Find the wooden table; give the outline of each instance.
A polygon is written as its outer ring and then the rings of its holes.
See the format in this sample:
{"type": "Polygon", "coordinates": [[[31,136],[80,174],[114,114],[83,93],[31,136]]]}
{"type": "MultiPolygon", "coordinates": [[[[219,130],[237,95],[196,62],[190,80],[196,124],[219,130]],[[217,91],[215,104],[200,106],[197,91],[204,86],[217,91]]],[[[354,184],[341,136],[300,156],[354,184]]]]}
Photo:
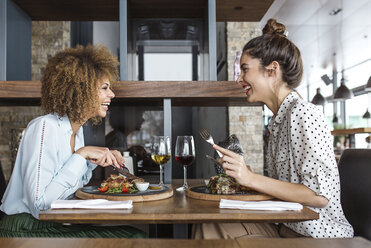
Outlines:
{"type": "Polygon", "coordinates": [[[345,129],[336,129],[332,131],[331,132],[332,135],[346,135],[350,134],[365,133],[371,133],[371,128],[367,128],[367,127],[365,128],[361,128],[345,129]]]}
{"type": "Polygon", "coordinates": [[[369,128],[365,127],[367,128],[362,128],[344,129],[338,129],[331,131],[331,134],[335,136],[347,136],[349,139],[349,144],[350,148],[355,148],[356,144],[355,143],[355,134],[367,133],[371,134],[371,128],[369,128]]]}
{"type": "Polygon", "coordinates": [[[308,238],[286,239],[251,239],[229,240],[184,240],[162,239],[98,239],[76,238],[0,238],[0,247],[5,248],[9,248],[13,247],[20,248],[24,247],[31,248],[57,248],[74,247],[85,248],[108,247],[140,247],[163,248],[170,248],[174,247],[181,248],[196,247],[209,248],[227,247],[236,248],[240,247],[269,248],[313,248],[317,247],[336,248],[368,248],[371,246],[371,242],[361,237],[355,237],[357,238],[337,239],[316,239],[308,238]]]}
{"type": "MultiPolygon", "coordinates": [[[[104,223],[119,224],[132,223],[165,224],[194,223],[251,222],[266,222],[271,223],[294,222],[309,220],[318,219],[319,215],[313,211],[305,207],[300,211],[264,211],[248,210],[226,209],[219,209],[219,201],[211,201],[199,200],[186,197],[185,192],[179,192],[175,190],[173,197],[163,200],[139,203],[134,203],[132,209],[128,210],[98,210],[76,209],[49,209],[40,213],[39,218],[41,220],[69,223],[104,223]]],[[[182,184],[182,180],[173,180],[173,189],[177,188],[182,184]]],[[[201,184],[204,180],[190,180],[187,182],[191,185],[201,184]]]]}

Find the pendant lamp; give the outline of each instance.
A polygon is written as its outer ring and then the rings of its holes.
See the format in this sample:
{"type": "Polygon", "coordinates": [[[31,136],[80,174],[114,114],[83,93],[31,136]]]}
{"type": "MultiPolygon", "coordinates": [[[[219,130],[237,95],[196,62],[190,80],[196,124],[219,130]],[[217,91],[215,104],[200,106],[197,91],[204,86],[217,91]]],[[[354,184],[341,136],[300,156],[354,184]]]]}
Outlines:
{"type": "Polygon", "coordinates": [[[337,89],[335,92],[333,100],[336,101],[343,101],[349,99],[350,99],[354,96],[352,91],[347,87],[345,85],[345,81],[343,76],[341,80],[341,85],[337,89]]]}
{"type": "Polygon", "coordinates": [[[371,75],[370,78],[369,78],[367,83],[366,86],[365,91],[371,91],[371,75]]]}
{"type": "Polygon", "coordinates": [[[362,117],[364,119],[370,119],[371,118],[370,115],[370,111],[369,113],[368,108],[365,113],[362,117]]]}
{"type": "Polygon", "coordinates": [[[338,124],[339,122],[338,118],[335,112],[334,115],[332,122],[335,124],[338,124]]]}
{"type": "Polygon", "coordinates": [[[316,105],[320,105],[324,106],[326,104],[326,100],[322,95],[320,92],[320,88],[317,88],[317,92],[315,96],[313,98],[311,102],[316,105]]]}

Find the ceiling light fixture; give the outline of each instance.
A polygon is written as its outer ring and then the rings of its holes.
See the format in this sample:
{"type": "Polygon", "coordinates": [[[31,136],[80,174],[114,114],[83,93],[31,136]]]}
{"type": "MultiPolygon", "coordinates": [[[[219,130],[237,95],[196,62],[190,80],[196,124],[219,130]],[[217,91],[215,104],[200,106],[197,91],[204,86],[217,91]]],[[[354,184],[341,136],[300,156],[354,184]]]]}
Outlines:
{"type": "Polygon", "coordinates": [[[338,13],[342,11],[342,8],[335,8],[331,10],[329,14],[329,15],[334,16],[338,14],[338,13]]]}
{"type": "Polygon", "coordinates": [[[326,104],[326,100],[320,92],[320,88],[317,88],[317,92],[316,94],[313,98],[311,102],[316,105],[320,105],[324,106],[326,104]]]}
{"type": "Polygon", "coordinates": [[[341,86],[336,89],[333,100],[336,101],[342,101],[353,98],[353,92],[345,85],[345,81],[344,76],[343,74],[341,81],[341,86]]]}
{"type": "Polygon", "coordinates": [[[370,78],[369,78],[365,88],[365,91],[370,91],[371,93],[371,75],[370,78]]]}
{"type": "Polygon", "coordinates": [[[330,79],[327,74],[323,74],[325,75],[321,76],[321,78],[326,85],[328,85],[334,82],[333,81],[333,80],[330,79]]]}
{"type": "MultiPolygon", "coordinates": [[[[339,38],[341,57],[341,61],[343,69],[342,72],[342,77],[340,82],[341,84],[336,90],[334,94],[333,100],[336,101],[344,101],[353,97],[353,93],[349,88],[345,86],[344,67],[344,61],[343,42],[342,36],[343,20],[343,13],[342,13],[340,18],[340,25],[339,38]]],[[[343,5],[343,1],[341,1],[341,8],[333,10],[335,14],[339,13],[342,9],[343,5]]]]}
{"type": "Polygon", "coordinates": [[[370,113],[367,108],[366,111],[364,115],[361,117],[364,119],[370,119],[371,118],[370,113]]]}
{"type": "Polygon", "coordinates": [[[335,112],[334,114],[332,122],[335,124],[338,124],[339,122],[339,120],[335,112]]]}

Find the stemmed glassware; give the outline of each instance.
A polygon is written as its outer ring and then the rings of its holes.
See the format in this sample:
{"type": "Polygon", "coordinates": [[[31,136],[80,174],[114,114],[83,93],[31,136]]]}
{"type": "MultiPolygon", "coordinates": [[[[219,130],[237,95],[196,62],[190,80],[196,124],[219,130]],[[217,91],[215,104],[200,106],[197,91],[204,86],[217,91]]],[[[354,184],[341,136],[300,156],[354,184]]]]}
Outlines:
{"type": "Polygon", "coordinates": [[[184,182],[182,187],[176,189],[179,191],[182,191],[187,189],[189,187],[187,183],[187,166],[191,165],[193,162],[195,158],[195,151],[194,140],[193,136],[178,136],[176,142],[175,153],[175,157],[176,161],[180,163],[183,167],[184,171],[184,182]]]}
{"type": "Polygon", "coordinates": [[[159,185],[164,185],[163,178],[163,165],[167,163],[170,160],[171,156],[171,149],[169,136],[154,136],[153,139],[151,150],[151,157],[154,162],[159,165],[160,169],[160,180],[159,185]]]}

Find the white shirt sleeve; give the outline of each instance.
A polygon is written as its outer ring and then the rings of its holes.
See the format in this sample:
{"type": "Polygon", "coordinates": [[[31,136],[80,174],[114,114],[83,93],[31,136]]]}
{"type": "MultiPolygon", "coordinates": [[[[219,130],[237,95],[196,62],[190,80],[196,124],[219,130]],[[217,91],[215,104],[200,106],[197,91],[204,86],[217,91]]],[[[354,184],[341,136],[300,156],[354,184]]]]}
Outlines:
{"type": "Polygon", "coordinates": [[[86,173],[83,175],[82,180],[82,184],[85,185],[89,182],[92,176],[93,169],[94,170],[97,166],[97,165],[92,163],[87,160],[86,160],[88,165],[88,169],[86,173]]]}
{"type": "Polygon", "coordinates": [[[51,202],[58,199],[64,199],[75,192],[79,188],[83,186],[83,182],[87,182],[83,178],[87,171],[90,170],[90,175],[93,168],[88,166],[86,159],[77,154],[73,154],[70,158],[61,165],[58,164],[58,158],[59,154],[58,143],[62,137],[58,137],[57,127],[43,118],[38,121],[32,122],[28,127],[21,144],[22,153],[20,158],[23,169],[22,172],[24,181],[22,185],[23,189],[23,200],[29,207],[34,216],[41,210],[50,208],[51,202]]]}

